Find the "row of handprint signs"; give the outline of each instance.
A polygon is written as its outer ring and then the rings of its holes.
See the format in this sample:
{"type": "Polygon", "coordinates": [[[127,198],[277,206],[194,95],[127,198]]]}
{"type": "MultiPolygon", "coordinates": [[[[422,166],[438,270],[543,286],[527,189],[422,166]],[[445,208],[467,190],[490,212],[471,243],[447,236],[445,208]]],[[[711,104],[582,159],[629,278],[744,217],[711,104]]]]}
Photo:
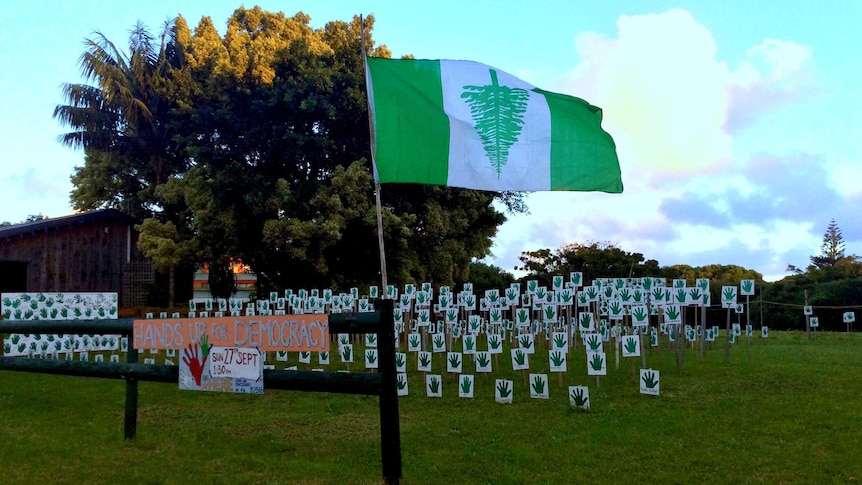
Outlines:
{"type": "MultiPolygon", "coordinates": [[[[45,293],[41,292],[21,293],[16,292],[0,294],[0,312],[5,320],[77,320],[116,319],[118,314],[118,293],[45,293]]],[[[45,334],[13,334],[3,334],[3,354],[10,357],[25,356],[33,357],[37,356],[44,357],[57,354],[77,352],[82,353],[117,350],[120,338],[115,335],[67,335],[45,334]]]]}
{"type": "MultiPolygon", "coordinates": [[[[819,317],[813,316],[814,312],[813,306],[807,305],[803,307],[803,312],[805,316],[809,317],[809,326],[812,328],[819,328],[819,317]]],[[[855,312],[851,311],[843,312],[842,319],[843,323],[850,324],[855,322],[855,312]]]]}
{"type": "MultiPolygon", "coordinates": [[[[682,305],[710,305],[709,279],[697,279],[694,287],[688,288],[684,279],[674,279],[670,288],[664,278],[598,278],[589,286],[584,286],[582,272],[571,272],[567,281],[562,275],[553,276],[551,289],[539,285],[537,280],[528,280],[522,294],[521,283],[513,283],[505,290],[493,289],[486,290],[484,298],[477,298],[470,282],[464,283],[462,292],[454,293],[449,286],[439,286],[436,304],[431,283],[426,282],[419,286],[406,283],[401,294],[395,285],[388,285],[385,293],[387,298],[396,300],[399,309],[405,312],[414,309],[418,314],[423,308],[438,314],[454,308],[487,311],[497,308],[505,310],[512,307],[523,306],[538,310],[551,305],[570,306],[574,304],[585,306],[598,301],[619,300],[621,305],[643,304],[649,301],[658,304],[674,303],[682,305]]],[[[190,316],[196,315],[202,305],[204,312],[236,316],[243,312],[247,315],[289,312],[294,314],[351,311],[368,312],[373,310],[372,300],[381,296],[378,286],[369,286],[367,295],[361,295],[358,287],[351,288],[348,293],[334,293],[332,289],[285,290],[283,297],[277,292],[271,292],[268,300],[260,300],[247,304],[241,299],[209,299],[188,301],[190,316]]],[[[729,306],[736,298],[736,287],[726,285],[722,290],[722,305],[729,306]]],[[[752,295],[754,291],[754,280],[741,280],[741,295],[752,295]]]]}

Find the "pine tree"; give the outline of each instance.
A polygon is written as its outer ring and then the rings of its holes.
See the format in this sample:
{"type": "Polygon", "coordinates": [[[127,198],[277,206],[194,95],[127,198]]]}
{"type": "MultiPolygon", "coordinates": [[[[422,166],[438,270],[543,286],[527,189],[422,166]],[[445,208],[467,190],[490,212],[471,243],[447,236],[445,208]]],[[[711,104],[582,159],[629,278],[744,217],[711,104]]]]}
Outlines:
{"type": "Polygon", "coordinates": [[[821,247],[821,255],[810,257],[812,265],[819,269],[823,269],[829,267],[834,267],[838,261],[844,258],[844,242],[841,230],[836,221],[832,219],[823,237],[823,241],[821,247]]]}

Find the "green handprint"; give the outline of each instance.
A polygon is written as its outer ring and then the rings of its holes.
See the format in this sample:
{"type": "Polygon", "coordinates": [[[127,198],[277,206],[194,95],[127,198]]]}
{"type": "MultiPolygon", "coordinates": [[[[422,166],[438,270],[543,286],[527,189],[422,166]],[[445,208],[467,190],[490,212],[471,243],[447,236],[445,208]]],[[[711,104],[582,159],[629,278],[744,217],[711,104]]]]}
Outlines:
{"type": "Polygon", "coordinates": [[[472,336],[466,336],[464,342],[464,346],[466,350],[471,351],[473,350],[475,346],[475,342],[472,336]]]}
{"type": "Polygon", "coordinates": [[[550,353],[550,358],[551,362],[554,367],[561,367],[565,361],[565,356],[561,353],[563,352],[555,351],[550,353]]]}
{"type": "Polygon", "coordinates": [[[11,343],[7,342],[4,342],[4,347],[3,345],[4,351],[4,353],[7,354],[11,353],[12,346],[11,343]]]}
{"type": "Polygon", "coordinates": [[[632,313],[632,315],[635,319],[637,322],[641,322],[645,321],[647,317],[647,313],[645,309],[642,307],[637,307],[632,313]]]}
{"type": "Polygon", "coordinates": [[[488,357],[488,354],[484,352],[477,354],[476,359],[477,365],[480,367],[487,367],[490,363],[490,361],[488,357]]]}
{"type": "Polygon", "coordinates": [[[205,362],[210,351],[212,347],[209,343],[207,334],[203,334],[200,338],[200,345],[203,362],[205,362]]]}
{"type": "Polygon", "coordinates": [[[462,376],[460,384],[461,390],[464,394],[469,394],[472,387],[472,380],[470,379],[466,376],[462,376]]]}
{"type": "Polygon", "coordinates": [[[657,287],[652,290],[652,298],[655,300],[662,301],[664,298],[664,289],[660,287],[657,287]]]}
{"type": "Polygon", "coordinates": [[[668,320],[674,321],[678,319],[680,315],[679,312],[675,306],[670,306],[666,308],[665,309],[665,314],[668,320]]]}
{"type": "Polygon", "coordinates": [[[741,285],[743,292],[747,293],[751,293],[752,291],[753,284],[753,280],[743,280],[741,284],[741,285]]]}
{"type": "Polygon", "coordinates": [[[345,346],[342,350],[341,355],[342,353],[342,361],[346,362],[351,360],[352,352],[352,351],[351,347],[347,346],[345,346]]]}
{"type": "Polygon", "coordinates": [[[397,353],[395,357],[396,368],[397,367],[401,367],[405,365],[406,361],[406,360],[403,354],[399,353],[397,353]]]}
{"type": "Polygon", "coordinates": [[[592,314],[586,313],[582,314],[581,315],[580,320],[580,324],[581,328],[586,329],[590,328],[592,321],[592,314]]]}
{"type": "Polygon", "coordinates": [[[535,376],[532,384],[532,388],[535,394],[539,394],[540,395],[544,393],[545,382],[539,375],[535,376]]]}
{"type": "Polygon", "coordinates": [[[306,351],[302,351],[301,353],[300,351],[300,358],[304,360],[310,358],[310,352],[306,351]]]}
{"type": "Polygon", "coordinates": [[[373,364],[376,362],[377,358],[376,353],[372,350],[368,350],[366,353],[366,360],[367,360],[369,364],[373,364]]]}
{"type": "Polygon", "coordinates": [[[593,287],[589,287],[586,291],[587,291],[587,296],[588,296],[590,300],[594,300],[597,298],[598,294],[598,289],[597,289],[593,287]]]}
{"type": "Polygon", "coordinates": [[[517,349],[514,354],[514,359],[518,366],[522,366],[525,364],[526,354],[519,349],[517,349]]]}
{"type": "Polygon", "coordinates": [[[592,351],[598,350],[601,346],[601,341],[600,341],[598,336],[596,335],[590,335],[587,339],[587,343],[590,348],[590,350],[594,350],[592,351]]]}
{"type": "Polygon", "coordinates": [[[488,342],[489,348],[496,350],[496,349],[500,348],[501,344],[501,340],[499,336],[493,335],[488,337],[488,342]]]}
{"type": "Polygon", "coordinates": [[[376,334],[366,334],[366,344],[370,345],[374,345],[376,343],[377,339],[377,338],[376,334]]]}
{"type": "Polygon", "coordinates": [[[658,385],[658,381],[654,372],[650,371],[645,373],[642,379],[644,384],[646,388],[650,389],[654,389],[658,385]]]}
{"type": "Polygon", "coordinates": [[[629,354],[634,353],[637,349],[637,340],[632,338],[627,338],[626,341],[625,345],[625,349],[629,354]]]}
{"type": "Polygon", "coordinates": [[[434,342],[435,348],[443,348],[445,341],[442,335],[438,334],[436,336],[435,334],[434,342]]]}
{"type": "Polygon", "coordinates": [[[512,390],[509,389],[508,381],[502,381],[498,383],[496,388],[502,398],[508,398],[512,394],[512,390]]]}
{"type": "Polygon", "coordinates": [[[553,319],[555,316],[555,308],[552,306],[545,306],[544,309],[546,319],[553,319]]]}
{"type": "Polygon", "coordinates": [[[531,292],[535,292],[537,288],[538,284],[538,281],[536,280],[532,280],[528,281],[528,287],[530,291],[531,292]]]}
{"type": "Polygon", "coordinates": [[[735,287],[726,287],[723,292],[726,300],[733,300],[735,296],[736,292],[736,291],[735,287]]]}
{"type": "Polygon", "coordinates": [[[428,367],[430,364],[430,358],[427,353],[424,353],[419,355],[419,362],[422,367],[428,367]]]}
{"type": "Polygon", "coordinates": [[[440,382],[438,378],[436,377],[431,377],[429,381],[429,390],[430,390],[432,394],[437,394],[439,390],[440,386],[440,382]]]}
{"type": "Polygon", "coordinates": [[[530,349],[528,348],[532,347],[532,342],[530,338],[526,335],[522,335],[519,340],[520,347],[526,349],[530,349]]]}
{"type": "Polygon", "coordinates": [[[581,408],[585,407],[588,401],[588,397],[586,397],[584,392],[582,388],[577,388],[572,391],[571,396],[572,400],[576,406],[581,408]]]}
{"type": "Polygon", "coordinates": [[[593,370],[595,371],[599,371],[602,369],[604,361],[600,354],[594,354],[592,360],[591,358],[590,364],[593,370]]]}
{"type": "Polygon", "coordinates": [[[554,344],[555,348],[562,348],[564,347],[566,343],[566,339],[564,334],[558,334],[554,336],[554,344]]]}
{"type": "Polygon", "coordinates": [[[419,336],[417,335],[411,335],[409,341],[412,348],[418,348],[419,346],[419,336]]]}
{"type": "Polygon", "coordinates": [[[448,360],[450,365],[452,368],[456,368],[460,367],[461,361],[460,356],[457,354],[454,354],[450,355],[448,360]]]}
{"type": "Polygon", "coordinates": [[[404,390],[407,386],[407,382],[406,377],[402,374],[398,374],[396,379],[396,383],[398,390],[404,390]]]}

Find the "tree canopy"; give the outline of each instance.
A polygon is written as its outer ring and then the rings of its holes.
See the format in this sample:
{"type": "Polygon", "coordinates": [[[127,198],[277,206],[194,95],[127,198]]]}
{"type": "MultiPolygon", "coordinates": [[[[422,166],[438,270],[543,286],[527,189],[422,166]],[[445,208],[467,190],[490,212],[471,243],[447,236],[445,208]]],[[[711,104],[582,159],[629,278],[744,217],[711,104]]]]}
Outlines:
{"type": "MultiPolygon", "coordinates": [[[[328,22],[321,28],[311,28],[309,17],[301,12],[291,17],[256,8],[238,8],[228,20],[223,36],[209,17],[203,17],[192,30],[182,15],[166,27],[157,43],[140,24],[131,32],[128,55],[99,34],[87,42],[80,66],[90,84],[68,85],[63,89],[68,103],[57,107],[55,117],[74,130],[62,138],[67,146],[84,149],[84,164],[73,176],[73,204],[80,210],[114,206],[142,219],[139,249],[162,269],[187,261],[208,262],[212,272],[239,258],[256,272],[261,291],[294,287],[349,286],[379,282],[379,260],[361,38],[369,55],[389,57],[389,50],[372,39],[374,17],[328,22]]],[[[471,261],[489,254],[492,238],[506,217],[492,204],[497,198],[511,210],[525,210],[520,194],[502,194],[443,187],[389,184],[382,188],[382,218],[389,279],[392,283],[428,281],[446,285],[465,278],[471,261]]]]}

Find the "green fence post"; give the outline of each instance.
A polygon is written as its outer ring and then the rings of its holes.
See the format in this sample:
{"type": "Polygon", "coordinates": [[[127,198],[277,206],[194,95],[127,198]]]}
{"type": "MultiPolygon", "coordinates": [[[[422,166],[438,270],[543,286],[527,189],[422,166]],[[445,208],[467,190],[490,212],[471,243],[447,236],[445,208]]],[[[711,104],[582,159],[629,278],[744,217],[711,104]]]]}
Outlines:
{"type": "Polygon", "coordinates": [[[399,413],[396,378],[397,379],[395,359],[395,334],[393,313],[394,301],[390,299],[376,301],[376,307],[380,313],[378,328],[378,347],[381,384],[379,402],[381,433],[381,448],[383,477],[386,484],[400,484],[402,479],[402,469],[400,435],[399,413]]]}
{"type": "MultiPolygon", "coordinates": [[[[125,376],[126,384],[125,419],[124,426],[124,440],[134,440],[136,436],[138,398],[138,380],[134,372],[131,371],[125,376]]],[[[126,363],[135,364],[138,362],[138,350],[133,348],[130,341],[128,346],[126,363]]]]}

